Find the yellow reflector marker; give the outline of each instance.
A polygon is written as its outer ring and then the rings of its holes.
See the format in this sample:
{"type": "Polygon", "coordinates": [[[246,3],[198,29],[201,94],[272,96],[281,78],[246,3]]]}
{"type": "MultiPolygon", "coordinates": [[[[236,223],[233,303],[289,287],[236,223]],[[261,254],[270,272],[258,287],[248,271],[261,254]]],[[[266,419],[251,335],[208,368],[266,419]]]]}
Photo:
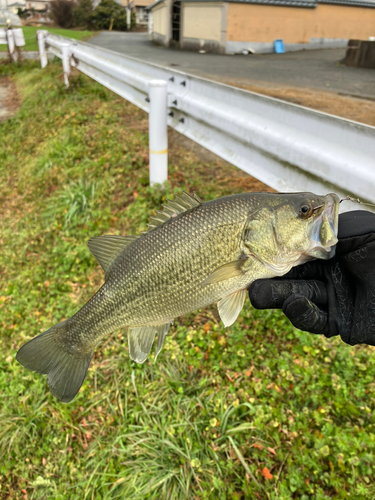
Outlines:
{"type": "Polygon", "coordinates": [[[152,150],[148,151],[152,154],[166,154],[168,151],[168,149],[164,149],[166,150],[156,151],[152,150]]]}

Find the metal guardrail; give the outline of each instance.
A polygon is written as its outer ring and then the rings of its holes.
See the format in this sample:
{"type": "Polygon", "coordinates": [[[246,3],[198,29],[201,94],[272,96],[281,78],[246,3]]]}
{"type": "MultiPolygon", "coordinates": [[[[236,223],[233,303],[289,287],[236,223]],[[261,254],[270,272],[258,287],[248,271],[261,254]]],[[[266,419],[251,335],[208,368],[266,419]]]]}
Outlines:
{"type": "Polygon", "coordinates": [[[279,191],[309,191],[321,193],[332,191],[342,196],[350,195],[368,202],[375,203],[375,128],[289,103],[159,66],[81,42],[39,31],[39,37],[44,39],[48,50],[63,59],[67,79],[69,70],[69,61],[81,71],[149,113],[150,105],[148,101],[150,84],[154,79],[167,81],[168,125],[226,160],[279,191]],[[65,49],[66,61],[62,55],[65,49]]]}
{"type": "Polygon", "coordinates": [[[25,40],[22,28],[13,28],[9,25],[4,28],[0,28],[0,44],[8,44],[8,51],[11,58],[14,62],[18,61],[20,56],[19,47],[25,46],[25,40]]]}

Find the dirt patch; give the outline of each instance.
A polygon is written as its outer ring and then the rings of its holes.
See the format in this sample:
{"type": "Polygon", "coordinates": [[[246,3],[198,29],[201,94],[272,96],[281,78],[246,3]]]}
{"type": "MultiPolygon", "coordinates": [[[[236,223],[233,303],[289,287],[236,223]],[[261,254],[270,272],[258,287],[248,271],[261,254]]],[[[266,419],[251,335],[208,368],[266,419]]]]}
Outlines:
{"type": "Polygon", "coordinates": [[[344,118],[373,126],[375,126],[375,101],[365,98],[358,98],[350,96],[344,96],[333,92],[308,89],[270,84],[266,82],[260,82],[257,86],[241,80],[226,79],[221,82],[272,97],[278,98],[293,103],[344,118]]]}
{"type": "Polygon", "coordinates": [[[14,82],[8,77],[0,77],[0,122],[8,119],[13,116],[19,108],[21,103],[21,99],[19,95],[18,90],[14,82]]]}

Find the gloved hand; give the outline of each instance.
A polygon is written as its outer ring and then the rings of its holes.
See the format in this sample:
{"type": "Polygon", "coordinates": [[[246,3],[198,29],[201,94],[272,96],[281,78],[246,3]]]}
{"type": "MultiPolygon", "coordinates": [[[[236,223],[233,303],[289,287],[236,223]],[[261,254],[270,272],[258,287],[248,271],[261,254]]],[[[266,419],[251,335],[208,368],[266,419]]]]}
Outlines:
{"type": "Polygon", "coordinates": [[[375,214],[364,211],[353,211],[339,215],[338,240],[335,257],[327,261],[315,260],[294,268],[287,274],[280,278],[257,280],[250,286],[249,295],[252,305],[258,309],[280,308],[296,328],[317,334],[323,334],[328,338],[339,334],[343,341],[351,345],[362,344],[375,345],[375,214]]]}

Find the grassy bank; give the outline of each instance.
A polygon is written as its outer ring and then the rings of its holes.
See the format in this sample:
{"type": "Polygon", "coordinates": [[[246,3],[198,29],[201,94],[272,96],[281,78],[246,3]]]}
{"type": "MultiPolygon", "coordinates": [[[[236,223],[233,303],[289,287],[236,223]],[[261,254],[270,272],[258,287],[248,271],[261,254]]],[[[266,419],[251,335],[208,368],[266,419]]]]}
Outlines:
{"type": "MultiPolygon", "coordinates": [[[[39,50],[36,35],[37,30],[44,29],[51,33],[83,41],[87,40],[93,36],[94,32],[88,31],[70,30],[58,28],[44,28],[32,26],[23,26],[22,28],[24,35],[25,41],[25,45],[21,50],[30,51],[35,51],[39,50]]],[[[0,44],[0,51],[7,51],[7,45],[0,44]]]]}
{"type": "Polygon", "coordinates": [[[196,191],[204,200],[243,191],[246,184],[233,167],[198,160],[191,151],[175,150],[170,159],[170,180],[165,192],[148,187],[147,127],[146,114],[83,76],[75,74],[70,92],[64,89],[59,62],[41,71],[36,63],[19,68],[9,65],[0,70],[13,76],[23,102],[15,117],[0,125],[0,323],[2,330],[0,341],[0,499],[54,499],[60,500],[107,499],[299,499],[353,498],[366,500],[375,496],[374,452],[375,444],[375,357],[373,348],[345,346],[339,339],[328,340],[293,329],[279,312],[253,310],[248,302],[235,325],[226,330],[219,321],[214,307],[180,318],[174,325],[156,364],[151,360],[139,366],[129,360],[125,332],[119,332],[97,349],[83,388],[71,404],[63,405],[49,394],[44,377],[26,371],[13,359],[18,348],[27,340],[77,311],[101,284],[104,276],[85,244],[90,237],[102,234],[135,234],[145,229],[149,216],[173,193],[196,191]]]}

